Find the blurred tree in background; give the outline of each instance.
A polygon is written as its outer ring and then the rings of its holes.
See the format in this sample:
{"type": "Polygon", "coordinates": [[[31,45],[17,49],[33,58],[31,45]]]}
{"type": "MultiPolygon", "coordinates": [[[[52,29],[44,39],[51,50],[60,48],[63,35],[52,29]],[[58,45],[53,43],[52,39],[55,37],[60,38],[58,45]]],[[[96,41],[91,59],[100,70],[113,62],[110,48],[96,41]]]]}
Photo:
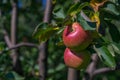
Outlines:
{"type": "MultiPolygon", "coordinates": [[[[91,30],[94,28],[88,27],[90,26],[96,24],[92,22],[88,22],[89,26],[86,23],[84,19],[82,23],[81,21],[82,17],[78,14],[82,10],[87,16],[92,17],[96,17],[97,15],[97,19],[94,20],[98,20],[98,24],[95,25],[101,25],[96,27],[99,29],[99,33],[101,33],[103,37],[99,39],[98,39],[94,41],[102,42],[103,39],[105,43],[106,44],[112,42],[112,43],[108,45],[107,50],[106,47],[98,48],[95,49],[97,53],[102,53],[99,51],[103,51],[102,58],[104,58],[104,61],[98,61],[97,68],[98,68],[105,67],[102,73],[106,72],[105,74],[101,74],[97,75],[97,69],[94,77],[94,80],[119,80],[120,76],[120,70],[116,70],[120,68],[120,35],[120,26],[119,28],[120,22],[120,0],[110,0],[100,7],[99,14],[99,15],[93,13],[97,8],[99,4],[99,2],[97,6],[96,0],[85,0],[51,0],[1,0],[0,3],[0,80],[40,80],[42,70],[39,69],[39,65],[41,65],[39,62],[39,55],[41,51],[40,45],[42,41],[47,41],[47,49],[48,53],[46,57],[47,59],[47,65],[45,65],[47,68],[47,76],[45,80],[67,80],[68,76],[68,68],[64,63],[63,59],[63,55],[65,47],[62,42],[62,32],[64,28],[65,25],[69,24],[73,20],[74,20],[76,13],[78,18],[76,20],[86,26],[87,25],[87,30],[91,30]],[[48,1],[52,1],[52,10],[49,23],[45,23],[44,20],[46,5],[48,1]],[[88,7],[89,3],[94,5],[95,5],[95,8],[88,7]],[[110,67],[115,67],[115,71],[114,69],[105,68],[109,66],[110,67]],[[116,56],[114,61],[113,59],[113,55],[111,58],[111,54],[116,56]],[[81,1],[76,5],[74,2],[77,1],[81,1]],[[102,63],[106,61],[106,65],[102,63]],[[14,62],[15,59],[15,64],[14,62]],[[99,23],[100,20],[100,24],[99,23]]],[[[84,76],[87,77],[86,70],[81,70],[79,76],[80,80],[88,80],[83,78],[84,76]]],[[[90,48],[91,54],[91,55],[96,52],[90,48]]],[[[104,0],[97,0],[98,2],[101,1],[106,1],[104,0]]],[[[102,46],[104,46],[104,42],[103,44],[101,43],[102,46]]]]}

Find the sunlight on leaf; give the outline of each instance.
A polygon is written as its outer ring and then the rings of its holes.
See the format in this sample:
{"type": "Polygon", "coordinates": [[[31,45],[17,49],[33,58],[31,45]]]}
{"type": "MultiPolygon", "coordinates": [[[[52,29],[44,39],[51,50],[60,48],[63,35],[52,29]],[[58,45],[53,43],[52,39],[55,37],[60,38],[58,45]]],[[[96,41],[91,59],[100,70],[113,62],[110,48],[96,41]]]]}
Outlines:
{"type": "Polygon", "coordinates": [[[93,15],[92,17],[91,15],[91,21],[96,22],[96,30],[98,33],[99,26],[100,28],[100,23],[99,12],[95,12],[93,15]]]}
{"type": "Polygon", "coordinates": [[[48,23],[42,23],[38,24],[38,25],[35,30],[33,34],[34,38],[39,39],[40,42],[48,40],[49,38],[55,36],[53,35],[57,34],[57,32],[59,29],[59,27],[54,27],[51,25],[46,24],[48,23]]]}
{"type": "Polygon", "coordinates": [[[60,27],[53,28],[52,27],[45,29],[40,29],[38,32],[39,37],[38,35],[38,37],[40,42],[42,41],[46,41],[47,40],[51,37],[53,37],[59,28],[60,27]]]}

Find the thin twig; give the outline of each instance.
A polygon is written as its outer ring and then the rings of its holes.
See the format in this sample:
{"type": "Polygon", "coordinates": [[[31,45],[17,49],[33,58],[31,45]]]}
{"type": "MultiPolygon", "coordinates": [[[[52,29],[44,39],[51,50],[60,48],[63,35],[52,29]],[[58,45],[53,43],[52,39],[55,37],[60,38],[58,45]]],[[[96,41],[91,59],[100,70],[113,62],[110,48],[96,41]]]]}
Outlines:
{"type": "Polygon", "coordinates": [[[4,53],[4,52],[8,51],[19,48],[20,47],[26,46],[29,47],[34,47],[38,49],[39,49],[39,46],[33,43],[29,43],[24,42],[17,44],[4,50],[0,52],[0,54],[4,53]]]}
{"type": "Polygon", "coordinates": [[[29,47],[34,47],[38,49],[39,49],[39,46],[35,44],[31,43],[26,43],[22,42],[22,43],[17,44],[11,47],[4,50],[0,52],[0,54],[6,51],[8,51],[19,48],[20,47],[26,46],[29,47]]]}
{"type": "Polygon", "coordinates": [[[93,76],[100,74],[109,72],[114,71],[115,71],[115,69],[109,68],[108,67],[106,68],[97,69],[93,72],[93,76]]]}

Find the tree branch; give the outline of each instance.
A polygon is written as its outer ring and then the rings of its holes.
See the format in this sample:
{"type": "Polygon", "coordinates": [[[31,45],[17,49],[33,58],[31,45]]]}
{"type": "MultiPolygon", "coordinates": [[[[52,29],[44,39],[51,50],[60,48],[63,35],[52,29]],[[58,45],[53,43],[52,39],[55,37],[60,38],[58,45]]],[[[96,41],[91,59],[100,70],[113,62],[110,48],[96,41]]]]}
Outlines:
{"type": "Polygon", "coordinates": [[[0,54],[1,54],[7,51],[19,48],[20,47],[26,46],[29,47],[34,47],[38,49],[39,49],[39,46],[35,44],[31,43],[27,43],[24,42],[17,44],[4,50],[0,52],[0,54]]]}
{"type": "MultiPolygon", "coordinates": [[[[18,0],[11,0],[12,11],[11,14],[11,36],[10,34],[11,43],[13,46],[16,45],[17,38],[16,34],[17,36],[17,30],[18,16],[18,8],[17,3],[18,5],[18,0]]],[[[13,70],[22,75],[23,74],[21,66],[21,63],[19,59],[19,55],[17,51],[17,49],[13,49],[15,50],[12,50],[10,55],[12,59],[13,66],[13,70]]]]}
{"type": "Polygon", "coordinates": [[[68,73],[67,80],[79,80],[80,75],[79,77],[80,74],[80,71],[72,68],[68,68],[68,73]]]}
{"type": "Polygon", "coordinates": [[[120,70],[120,66],[119,68],[120,64],[117,65],[115,69],[106,67],[98,69],[96,69],[96,66],[99,59],[97,54],[93,54],[92,57],[92,61],[88,67],[86,71],[85,76],[84,75],[83,80],[93,80],[93,77],[99,74],[105,73],[117,70],[120,70]]]}
{"type": "Polygon", "coordinates": [[[10,48],[9,49],[9,50],[17,48],[24,46],[31,47],[39,48],[40,47],[33,43],[22,42],[22,43],[17,44],[14,46],[10,48]]]}
{"type": "Polygon", "coordinates": [[[16,44],[16,34],[17,22],[17,2],[11,1],[12,9],[11,24],[11,42],[12,44],[16,44]]]}
{"type": "Polygon", "coordinates": [[[4,39],[9,48],[13,46],[12,45],[9,37],[8,34],[5,29],[3,29],[4,39]]]}
{"type": "Polygon", "coordinates": [[[93,73],[93,76],[104,73],[108,72],[115,71],[115,69],[112,69],[107,67],[107,68],[96,69],[93,73]]]}
{"type": "Polygon", "coordinates": [[[98,59],[98,55],[97,54],[93,54],[91,58],[92,58],[92,61],[88,67],[86,71],[87,73],[91,74],[96,68],[97,63],[98,59]]]}
{"type": "MultiPolygon", "coordinates": [[[[40,49],[39,53],[38,62],[39,66],[40,80],[46,80],[47,74],[47,58],[48,50],[47,52],[48,45],[47,47],[47,42],[43,42],[40,44],[39,51],[40,49]]],[[[46,6],[44,15],[43,22],[45,22],[49,23],[51,18],[52,10],[52,0],[47,0],[46,2],[46,6]]]]}
{"type": "Polygon", "coordinates": [[[113,71],[120,70],[120,64],[119,61],[116,67],[117,68],[112,69],[114,68],[103,67],[105,68],[96,69],[93,73],[93,77],[96,75],[109,72],[113,71]]]}
{"type": "Polygon", "coordinates": [[[92,60],[92,61],[89,65],[86,70],[86,72],[83,78],[83,80],[92,80],[92,78],[93,74],[92,74],[96,68],[96,67],[98,60],[98,55],[96,54],[94,54],[91,56],[92,60]]]}
{"type": "Polygon", "coordinates": [[[44,14],[43,22],[45,22],[49,23],[51,18],[52,10],[53,5],[52,4],[52,0],[46,0],[46,6],[44,14]]]}

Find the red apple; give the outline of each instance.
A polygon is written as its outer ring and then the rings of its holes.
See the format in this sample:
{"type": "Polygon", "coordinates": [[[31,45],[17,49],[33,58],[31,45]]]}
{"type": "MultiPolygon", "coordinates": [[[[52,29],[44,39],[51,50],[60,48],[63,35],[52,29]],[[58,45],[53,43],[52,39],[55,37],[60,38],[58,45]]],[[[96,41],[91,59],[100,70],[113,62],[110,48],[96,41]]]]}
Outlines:
{"type": "Polygon", "coordinates": [[[67,66],[72,68],[79,69],[83,69],[87,67],[90,61],[90,53],[88,51],[84,51],[80,52],[80,54],[77,53],[77,54],[73,52],[68,48],[66,48],[64,54],[64,61],[67,66]]]}
{"type": "Polygon", "coordinates": [[[70,48],[72,51],[78,51],[76,52],[83,50],[89,46],[89,45],[92,41],[92,40],[91,36],[89,32],[84,30],[81,25],[77,22],[76,22],[71,25],[73,26],[66,26],[66,27],[63,32],[63,41],[66,47],[70,48]]]}

